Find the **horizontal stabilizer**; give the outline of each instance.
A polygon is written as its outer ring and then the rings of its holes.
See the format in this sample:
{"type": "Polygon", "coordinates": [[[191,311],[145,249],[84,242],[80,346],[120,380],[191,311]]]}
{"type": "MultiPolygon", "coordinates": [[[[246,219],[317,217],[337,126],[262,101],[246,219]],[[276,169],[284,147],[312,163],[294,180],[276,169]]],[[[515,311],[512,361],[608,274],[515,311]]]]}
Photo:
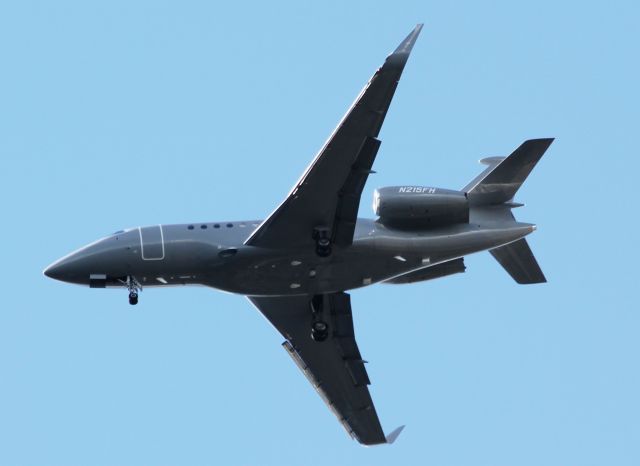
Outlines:
{"type": "Polygon", "coordinates": [[[472,205],[481,205],[500,204],[511,200],[542,156],[554,140],[553,138],[527,140],[523,143],[511,154],[507,158],[492,157],[480,161],[488,165],[487,169],[466,186],[462,190],[467,193],[469,201],[472,205]]]}
{"type": "Polygon", "coordinates": [[[489,251],[492,255],[517,283],[522,284],[526,284],[545,283],[546,279],[535,258],[526,240],[524,238],[509,244],[493,249],[489,251]]]}

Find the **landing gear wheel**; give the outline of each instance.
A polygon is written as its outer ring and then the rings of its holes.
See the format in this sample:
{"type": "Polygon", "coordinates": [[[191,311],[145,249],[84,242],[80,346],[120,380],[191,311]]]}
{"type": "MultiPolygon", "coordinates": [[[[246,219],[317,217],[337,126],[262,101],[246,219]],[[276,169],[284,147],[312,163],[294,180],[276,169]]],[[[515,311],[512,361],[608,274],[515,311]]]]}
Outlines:
{"type": "Polygon", "coordinates": [[[129,292],[129,305],[136,305],[138,302],[138,292],[142,290],[142,287],[136,279],[132,276],[127,276],[124,283],[127,288],[129,292]]]}
{"type": "Polygon", "coordinates": [[[331,254],[332,250],[331,245],[331,233],[329,229],[325,227],[315,227],[313,234],[313,238],[316,242],[316,252],[318,256],[323,257],[327,257],[331,254]]]}
{"type": "Polygon", "coordinates": [[[322,238],[317,240],[316,252],[318,256],[323,257],[328,257],[332,253],[330,240],[327,238],[322,238]]]}
{"type": "Polygon", "coordinates": [[[328,336],[328,332],[329,328],[326,322],[319,320],[312,323],[311,333],[311,337],[314,341],[319,342],[325,341],[328,336]]]}

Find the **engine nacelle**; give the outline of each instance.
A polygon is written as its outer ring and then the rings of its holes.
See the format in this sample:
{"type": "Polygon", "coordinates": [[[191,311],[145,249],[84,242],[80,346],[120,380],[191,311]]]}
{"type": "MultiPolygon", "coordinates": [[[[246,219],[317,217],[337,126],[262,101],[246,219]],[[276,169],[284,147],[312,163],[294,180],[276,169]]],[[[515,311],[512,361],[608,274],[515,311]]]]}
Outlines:
{"type": "Polygon", "coordinates": [[[417,186],[396,186],[379,188],[374,191],[373,207],[375,214],[380,217],[380,222],[386,225],[399,228],[429,228],[469,222],[469,204],[465,193],[458,191],[438,188],[417,186]]]}

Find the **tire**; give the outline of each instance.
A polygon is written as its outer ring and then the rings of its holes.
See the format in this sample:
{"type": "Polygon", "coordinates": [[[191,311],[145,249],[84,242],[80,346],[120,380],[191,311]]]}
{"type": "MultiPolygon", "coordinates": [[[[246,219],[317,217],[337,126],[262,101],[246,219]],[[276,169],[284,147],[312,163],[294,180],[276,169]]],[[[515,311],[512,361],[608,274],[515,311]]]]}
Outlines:
{"type": "Polygon", "coordinates": [[[328,331],[329,329],[327,323],[323,321],[314,321],[312,324],[311,333],[311,337],[314,341],[319,342],[325,341],[328,336],[328,331]]]}
{"type": "Polygon", "coordinates": [[[323,321],[315,321],[312,325],[313,332],[314,331],[318,333],[327,333],[328,327],[328,325],[323,321]]]}
{"type": "Polygon", "coordinates": [[[318,245],[316,248],[316,252],[319,257],[326,257],[330,256],[332,251],[330,245],[325,247],[318,245]]]}

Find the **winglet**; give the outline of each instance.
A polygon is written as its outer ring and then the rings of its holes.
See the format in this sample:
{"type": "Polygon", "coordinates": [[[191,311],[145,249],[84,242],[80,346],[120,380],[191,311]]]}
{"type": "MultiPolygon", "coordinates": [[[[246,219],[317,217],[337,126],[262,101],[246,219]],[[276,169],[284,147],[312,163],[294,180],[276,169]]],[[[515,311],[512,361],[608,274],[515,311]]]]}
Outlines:
{"type": "Polygon", "coordinates": [[[412,31],[400,44],[394,51],[392,54],[387,57],[387,63],[397,64],[403,66],[406,62],[411,51],[416,42],[419,35],[423,27],[423,24],[418,24],[412,31]]]}
{"type": "Polygon", "coordinates": [[[387,444],[393,444],[402,431],[406,425],[402,425],[394,430],[386,436],[386,440],[387,444]]]}

